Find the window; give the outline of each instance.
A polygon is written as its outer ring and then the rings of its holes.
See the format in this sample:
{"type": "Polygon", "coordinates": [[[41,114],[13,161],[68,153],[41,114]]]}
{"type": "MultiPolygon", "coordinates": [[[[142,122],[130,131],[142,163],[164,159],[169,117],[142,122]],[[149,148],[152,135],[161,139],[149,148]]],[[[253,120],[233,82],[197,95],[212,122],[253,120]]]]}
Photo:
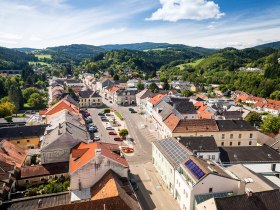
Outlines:
{"type": "Polygon", "coordinates": [[[225,137],[225,134],[222,134],[222,139],[226,138],[225,137]]]}
{"type": "Polygon", "coordinates": [[[232,142],[230,142],[230,146],[232,146],[232,142]]]}
{"type": "Polygon", "coordinates": [[[27,140],[28,144],[30,141],[31,140],[27,140]]]}
{"type": "Polygon", "coordinates": [[[213,188],[209,188],[209,193],[212,193],[213,192],[213,188]]]}
{"type": "Polygon", "coordinates": [[[233,134],[230,134],[230,139],[234,138],[233,137],[233,134]]]}
{"type": "Polygon", "coordinates": [[[221,142],[221,146],[224,146],[224,142],[221,142]]]}
{"type": "Polygon", "coordinates": [[[238,143],[238,146],[242,145],[241,144],[240,140],[238,143]]]}
{"type": "Polygon", "coordinates": [[[253,134],[251,132],[250,134],[250,138],[253,138],[253,134]]]}
{"type": "Polygon", "coordinates": [[[241,138],[242,138],[242,134],[239,134],[238,137],[241,138]]]}
{"type": "Polygon", "coordinates": [[[252,141],[249,141],[249,145],[252,145],[252,141]]]}
{"type": "Polygon", "coordinates": [[[21,143],[19,142],[21,141],[17,141],[17,144],[21,143]]]}
{"type": "Polygon", "coordinates": [[[215,160],[215,155],[212,155],[212,160],[215,160]]]}

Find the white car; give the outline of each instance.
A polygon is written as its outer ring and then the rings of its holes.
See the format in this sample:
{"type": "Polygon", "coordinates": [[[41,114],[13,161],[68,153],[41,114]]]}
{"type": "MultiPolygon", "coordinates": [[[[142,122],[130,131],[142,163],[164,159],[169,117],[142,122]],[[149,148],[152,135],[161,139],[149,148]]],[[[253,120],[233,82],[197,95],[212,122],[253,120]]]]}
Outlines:
{"type": "Polygon", "coordinates": [[[110,126],[106,127],[106,130],[114,130],[114,128],[110,126]]]}

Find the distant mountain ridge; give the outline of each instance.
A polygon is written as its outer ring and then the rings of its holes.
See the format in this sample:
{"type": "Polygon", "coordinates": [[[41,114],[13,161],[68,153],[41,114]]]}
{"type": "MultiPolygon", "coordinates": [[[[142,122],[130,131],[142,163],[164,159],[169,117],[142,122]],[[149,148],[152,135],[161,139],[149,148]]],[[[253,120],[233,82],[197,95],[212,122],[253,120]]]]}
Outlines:
{"type": "Polygon", "coordinates": [[[25,47],[21,48],[11,48],[18,51],[27,53],[30,52],[37,50],[38,50],[40,49],[32,48],[25,47]]]}
{"type": "Polygon", "coordinates": [[[270,48],[279,49],[280,47],[280,41],[275,41],[277,42],[273,42],[260,45],[254,47],[254,48],[259,49],[270,48]]]}

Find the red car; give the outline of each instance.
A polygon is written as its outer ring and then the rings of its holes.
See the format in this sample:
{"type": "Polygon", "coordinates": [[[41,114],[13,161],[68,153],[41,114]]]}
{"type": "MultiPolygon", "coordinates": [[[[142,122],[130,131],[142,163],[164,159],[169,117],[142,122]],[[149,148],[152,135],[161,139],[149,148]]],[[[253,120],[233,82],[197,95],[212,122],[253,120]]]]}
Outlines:
{"type": "Polygon", "coordinates": [[[90,113],[86,112],[84,115],[84,117],[89,117],[90,115],[90,113]]]}
{"type": "Polygon", "coordinates": [[[123,141],[123,139],[119,137],[115,137],[114,140],[115,141],[123,141]]]}
{"type": "Polygon", "coordinates": [[[117,135],[117,133],[113,131],[111,131],[110,130],[109,135],[117,135]]]}

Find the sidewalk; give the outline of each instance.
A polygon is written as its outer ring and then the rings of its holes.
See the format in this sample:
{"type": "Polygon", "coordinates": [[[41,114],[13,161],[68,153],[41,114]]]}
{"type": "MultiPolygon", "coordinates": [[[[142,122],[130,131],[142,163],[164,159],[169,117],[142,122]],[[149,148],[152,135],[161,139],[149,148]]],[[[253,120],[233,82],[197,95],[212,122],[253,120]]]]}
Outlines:
{"type": "Polygon", "coordinates": [[[172,196],[170,192],[162,183],[161,179],[159,175],[152,164],[153,163],[149,163],[138,165],[130,165],[130,169],[132,174],[136,174],[138,176],[135,176],[136,181],[141,189],[141,192],[145,192],[142,195],[145,200],[143,203],[146,205],[144,209],[170,210],[176,210],[181,209],[176,201],[172,196]]]}

